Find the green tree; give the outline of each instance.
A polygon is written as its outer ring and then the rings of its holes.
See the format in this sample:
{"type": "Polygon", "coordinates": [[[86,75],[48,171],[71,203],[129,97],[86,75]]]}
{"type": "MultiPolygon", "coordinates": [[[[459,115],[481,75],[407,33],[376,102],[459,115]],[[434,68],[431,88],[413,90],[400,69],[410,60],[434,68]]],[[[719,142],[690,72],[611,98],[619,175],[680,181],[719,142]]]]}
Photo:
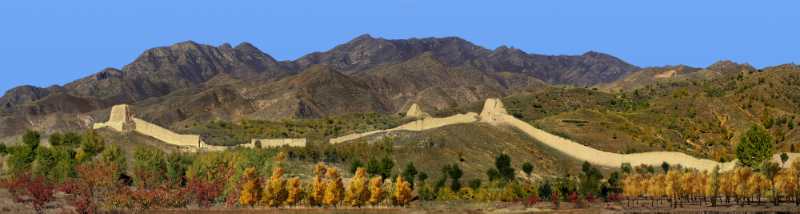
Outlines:
{"type": "Polygon", "coordinates": [[[8,147],[8,158],[7,162],[9,169],[9,171],[13,174],[24,172],[30,170],[34,160],[36,159],[36,148],[39,146],[38,141],[33,139],[35,137],[39,134],[30,132],[26,133],[22,144],[17,146],[8,147]]]}
{"type": "Polygon", "coordinates": [[[361,161],[356,159],[357,160],[352,161],[350,167],[349,171],[350,173],[355,174],[356,170],[359,168],[365,167],[364,166],[364,165],[361,161]]]}
{"type": "Polygon", "coordinates": [[[489,169],[488,169],[486,173],[487,176],[489,181],[494,181],[500,179],[500,174],[497,169],[493,168],[489,169]]]}
{"type": "Polygon", "coordinates": [[[784,164],[788,161],[789,157],[787,153],[783,152],[784,153],[781,153],[780,157],[782,164],[782,165],[786,165],[784,164]]]}
{"type": "Polygon", "coordinates": [[[115,169],[114,176],[115,179],[119,179],[122,175],[127,169],[127,162],[125,157],[120,147],[115,144],[111,144],[108,149],[104,149],[100,154],[100,159],[107,162],[107,163],[111,163],[115,165],[115,169]]]}
{"type": "Polygon", "coordinates": [[[59,146],[63,144],[63,135],[60,133],[52,133],[48,138],[48,142],[53,146],[59,146]]]}
{"type": "Polygon", "coordinates": [[[661,166],[662,170],[664,173],[665,174],[667,174],[669,172],[670,168],[670,164],[665,161],[666,162],[662,162],[661,166]]]}
{"type": "Polygon", "coordinates": [[[371,158],[370,158],[367,163],[367,173],[371,176],[373,176],[380,175],[381,171],[381,167],[380,163],[377,159],[371,158]]]}
{"type": "Polygon", "coordinates": [[[381,160],[380,165],[380,173],[382,177],[386,178],[390,178],[392,174],[392,170],[394,166],[394,161],[389,157],[385,157],[381,160]]]}
{"type": "Polygon", "coordinates": [[[57,182],[62,182],[68,178],[73,178],[77,177],[77,173],[75,169],[76,162],[74,157],[76,153],[73,149],[69,148],[61,147],[57,147],[52,149],[57,161],[53,169],[49,172],[51,179],[57,182]]]}
{"type": "Polygon", "coordinates": [[[620,168],[623,173],[627,174],[632,172],[632,167],[630,163],[622,163],[620,168]]]}
{"type": "Polygon", "coordinates": [[[538,195],[543,198],[549,198],[551,195],[553,191],[552,185],[551,184],[549,180],[545,180],[545,182],[538,187],[538,195]]]}
{"type": "Polygon", "coordinates": [[[454,165],[446,166],[444,167],[443,172],[444,170],[451,179],[452,179],[450,188],[455,192],[459,191],[461,187],[460,179],[463,175],[463,172],[457,164],[452,164],[454,165]]]}
{"type": "Polygon", "coordinates": [[[407,181],[411,184],[412,187],[414,187],[415,179],[416,175],[419,173],[413,163],[414,162],[409,162],[404,169],[402,173],[402,175],[405,179],[407,181]]]}
{"type": "Polygon", "coordinates": [[[23,144],[30,146],[33,149],[31,150],[35,150],[38,146],[40,142],[41,135],[38,132],[30,130],[27,130],[25,134],[23,136],[23,144]]]}
{"type": "Polygon", "coordinates": [[[428,174],[424,172],[420,172],[417,176],[417,180],[418,179],[420,183],[424,183],[427,179],[428,178],[428,174]]]}
{"type": "Polygon", "coordinates": [[[148,188],[160,185],[164,180],[166,173],[166,169],[163,152],[159,150],[150,148],[139,147],[134,150],[133,163],[133,174],[134,172],[133,180],[136,185],[141,188],[148,188]]]}
{"type": "Polygon", "coordinates": [[[76,155],[76,159],[81,162],[88,160],[92,157],[99,153],[103,150],[105,146],[105,142],[103,138],[98,135],[94,130],[88,130],[81,140],[80,147],[76,155]]]}
{"type": "Polygon", "coordinates": [[[582,166],[582,171],[580,177],[580,189],[582,194],[586,195],[590,193],[595,194],[600,190],[600,181],[603,177],[597,168],[593,167],[590,163],[585,161],[582,166]]]}
{"type": "Polygon", "coordinates": [[[71,146],[78,145],[81,143],[81,135],[72,132],[68,132],[68,133],[63,134],[61,141],[62,146],[63,145],[67,145],[71,146]]]}
{"type": "Polygon", "coordinates": [[[506,181],[511,181],[513,180],[515,176],[514,174],[514,170],[511,166],[511,157],[506,154],[501,154],[496,157],[495,164],[495,166],[500,177],[501,178],[506,181]]]}
{"type": "Polygon", "coordinates": [[[52,149],[45,147],[39,147],[36,149],[35,160],[33,170],[33,174],[37,176],[45,176],[51,181],[56,179],[49,176],[52,169],[55,167],[58,160],[52,149]]]}
{"type": "Polygon", "coordinates": [[[522,167],[523,172],[529,177],[530,177],[532,172],[533,172],[534,167],[533,166],[530,162],[527,162],[523,164],[522,167]]]}
{"type": "Polygon", "coordinates": [[[185,184],[185,177],[188,167],[192,162],[189,156],[183,154],[177,153],[173,153],[166,156],[166,172],[165,176],[169,184],[173,186],[181,186],[185,184]]]}
{"type": "Polygon", "coordinates": [[[736,155],[742,165],[752,167],[757,167],[772,156],[773,152],[773,139],[765,129],[759,126],[754,125],[741,137],[739,143],[735,149],[736,155]]]}
{"type": "Polygon", "coordinates": [[[469,181],[469,187],[473,189],[474,190],[478,190],[481,186],[482,181],[478,178],[476,178],[469,181]]]}

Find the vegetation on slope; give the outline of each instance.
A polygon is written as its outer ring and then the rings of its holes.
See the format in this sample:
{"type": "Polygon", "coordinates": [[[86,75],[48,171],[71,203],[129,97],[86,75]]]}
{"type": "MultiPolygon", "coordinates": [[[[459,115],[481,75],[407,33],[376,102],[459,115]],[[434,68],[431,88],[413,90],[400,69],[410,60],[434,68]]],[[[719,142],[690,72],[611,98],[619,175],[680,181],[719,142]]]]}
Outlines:
{"type": "Polygon", "coordinates": [[[306,119],[273,121],[251,120],[244,120],[236,123],[221,121],[214,121],[207,123],[197,124],[185,131],[201,135],[207,143],[214,145],[236,145],[244,143],[249,143],[251,139],[284,138],[306,138],[312,141],[321,141],[328,138],[342,136],[347,134],[364,132],[381,129],[394,128],[409,120],[403,119],[401,115],[372,113],[355,113],[345,115],[328,117],[316,119],[306,119]]]}
{"type": "Polygon", "coordinates": [[[648,151],[681,151],[692,155],[720,160],[731,160],[738,137],[753,125],[763,125],[776,140],[775,147],[781,151],[796,151],[795,143],[800,135],[797,130],[800,101],[796,94],[800,93],[800,73],[795,66],[781,66],[760,71],[727,73],[711,80],[701,80],[689,79],[664,83],[660,82],[630,91],[610,93],[578,88],[552,90],[540,93],[518,95],[505,98],[504,102],[511,114],[549,132],[563,136],[602,150],[624,153],[648,151]]]}

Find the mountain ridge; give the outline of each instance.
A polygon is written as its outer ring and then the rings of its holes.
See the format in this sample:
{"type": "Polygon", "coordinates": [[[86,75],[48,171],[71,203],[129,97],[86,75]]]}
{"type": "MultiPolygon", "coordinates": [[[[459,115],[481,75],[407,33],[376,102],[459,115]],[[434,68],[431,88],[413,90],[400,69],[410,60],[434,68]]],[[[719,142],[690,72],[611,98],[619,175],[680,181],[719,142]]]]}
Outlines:
{"type": "Polygon", "coordinates": [[[519,49],[501,48],[489,50],[458,37],[395,39],[376,38],[369,35],[363,35],[325,51],[311,53],[293,60],[279,61],[246,41],[234,46],[226,43],[214,46],[188,41],[147,49],[134,60],[121,68],[107,68],[60,86],[47,87],[23,86],[9,90],[0,100],[0,137],[13,136],[28,128],[73,129],[88,126],[91,120],[98,120],[104,116],[101,110],[122,103],[144,105],[144,116],[165,126],[187,124],[194,120],[278,119],[318,117],[363,111],[390,113],[402,112],[412,102],[419,102],[423,109],[438,110],[461,105],[494,96],[503,96],[526,90],[537,90],[550,84],[584,86],[613,81],[639,68],[610,55],[594,52],[571,56],[553,56],[527,53],[519,49]],[[314,84],[297,86],[316,90],[303,90],[293,87],[294,82],[284,81],[315,69],[322,65],[326,71],[319,74],[331,74],[333,82],[318,81],[314,84]],[[49,121],[49,125],[33,126],[37,121],[49,121]],[[10,125],[14,123],[29,125],[10,125]],[[73,124],[60,126],[54,124],[73,124]]]}

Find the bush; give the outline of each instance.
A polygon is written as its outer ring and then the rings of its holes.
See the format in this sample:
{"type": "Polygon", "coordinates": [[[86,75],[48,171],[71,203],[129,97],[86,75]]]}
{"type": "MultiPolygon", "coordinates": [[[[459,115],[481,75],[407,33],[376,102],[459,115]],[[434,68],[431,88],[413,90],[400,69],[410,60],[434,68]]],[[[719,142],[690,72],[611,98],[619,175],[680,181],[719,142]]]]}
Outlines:
{"type": "Polygon", "coordinates": [[[469,187],[475,190],[479,189],[481,186],[481,180],[477,178],[475,179],[473,179],[469,181],[469,187]]]}
{"type": "Polygon", "coordinates": [[[118,179],[127,171],[127,160],[119,146],[115,145],[116,144],[111,144],[109,148],[103,150],[100,154],[100,160],[108,162],[113,163],[117,166],[117,170],[114,174],[115,178],[118,179]]]}
{"type": "Polygon", "coordinates": [[[155,149],[140,147],[134,150],[133,171],[134,175],[133,180],[136,185],[141,188],[150,188],[158,186],[165,180],[166,170],[165,155],[162,151],[155,149]]]}
{"type": "Polygon", "coordinates": [[[185,155],[178,153],[172,153],[167,156],[165,164],[166,169],[166,173],[165,177],[169,185],[174,187],[183,186],[185,183],[186,172],[189,166],[193,162],[190,156],[185,155]]]}
{"type": "Polygon", "coordinates": [[[36,147],[29,144],[24,144],[8,148],[9,153],[9,157],[7,161],[8,166],[9,170],[12,174],[16,174],[26,172],[30,170],[31,166],[35,159],[36,155],[36,147]]]}
{"type": "Polygon", "coordinates": [[[44,177],[40,176],[33,178],[28,174],[24,174],[17,176],[10,181],[4,182],[3,187],[8,189],[10,193],[14,196],[16,202],[23,202],[32,204],[37,213],[43,213],[44,209],[44,205],[54,199],[55,186],[51,183],[47,181],[44,177]]]}
{"type": "Polygon", "coordinates": [[[534,167],[533,166],[530,162],[527,162],[523,164],[522,167],[523,172],[528,176],[530,176],[533,171],[534,167]]]}
{"type": "Polygon", "coordinates": [[[81,141],[80,147],[76,155],[76,159],[80,162],[86,161],[93,157],[104,149],[105,143],[104,139],[97,135],[94,130],[89,130],[83,137],[81,141]]]}

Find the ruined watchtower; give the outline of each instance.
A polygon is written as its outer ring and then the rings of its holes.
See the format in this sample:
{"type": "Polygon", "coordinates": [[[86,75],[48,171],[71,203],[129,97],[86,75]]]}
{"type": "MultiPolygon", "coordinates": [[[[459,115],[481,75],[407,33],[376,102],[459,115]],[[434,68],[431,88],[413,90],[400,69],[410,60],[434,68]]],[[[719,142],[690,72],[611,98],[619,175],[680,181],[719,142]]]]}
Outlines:
{"type": "Polygon", "coordinates": [[[503,115],[507,115],[507,112],[503,104],[500,99],[494,98],[490,98],[485,101],[482,112],[480,114],[481,120],[487,122],[497,122],[498,118],[498,116],[503,115]]]}
{"type": "Polygon", "coordinates": [[[108,121],[104,123],[98,123],[94,124],[94,129],[109,127],[117,131],[122,132],[129,132],[135,130],[135,124],[133,121],[133,115],[130,109],[130,106],[126,104],[122,104],[120,105],[116,105],[112,107],[108,121]]]}
{"type": "Polygon", "coordinates": [[[415,103],[410,106],[410,107],[407,111],[405,117],[412,118],[422,119],[430,116],[430,115],[423,111],[422,112],[421,108],[415,103]]]}

